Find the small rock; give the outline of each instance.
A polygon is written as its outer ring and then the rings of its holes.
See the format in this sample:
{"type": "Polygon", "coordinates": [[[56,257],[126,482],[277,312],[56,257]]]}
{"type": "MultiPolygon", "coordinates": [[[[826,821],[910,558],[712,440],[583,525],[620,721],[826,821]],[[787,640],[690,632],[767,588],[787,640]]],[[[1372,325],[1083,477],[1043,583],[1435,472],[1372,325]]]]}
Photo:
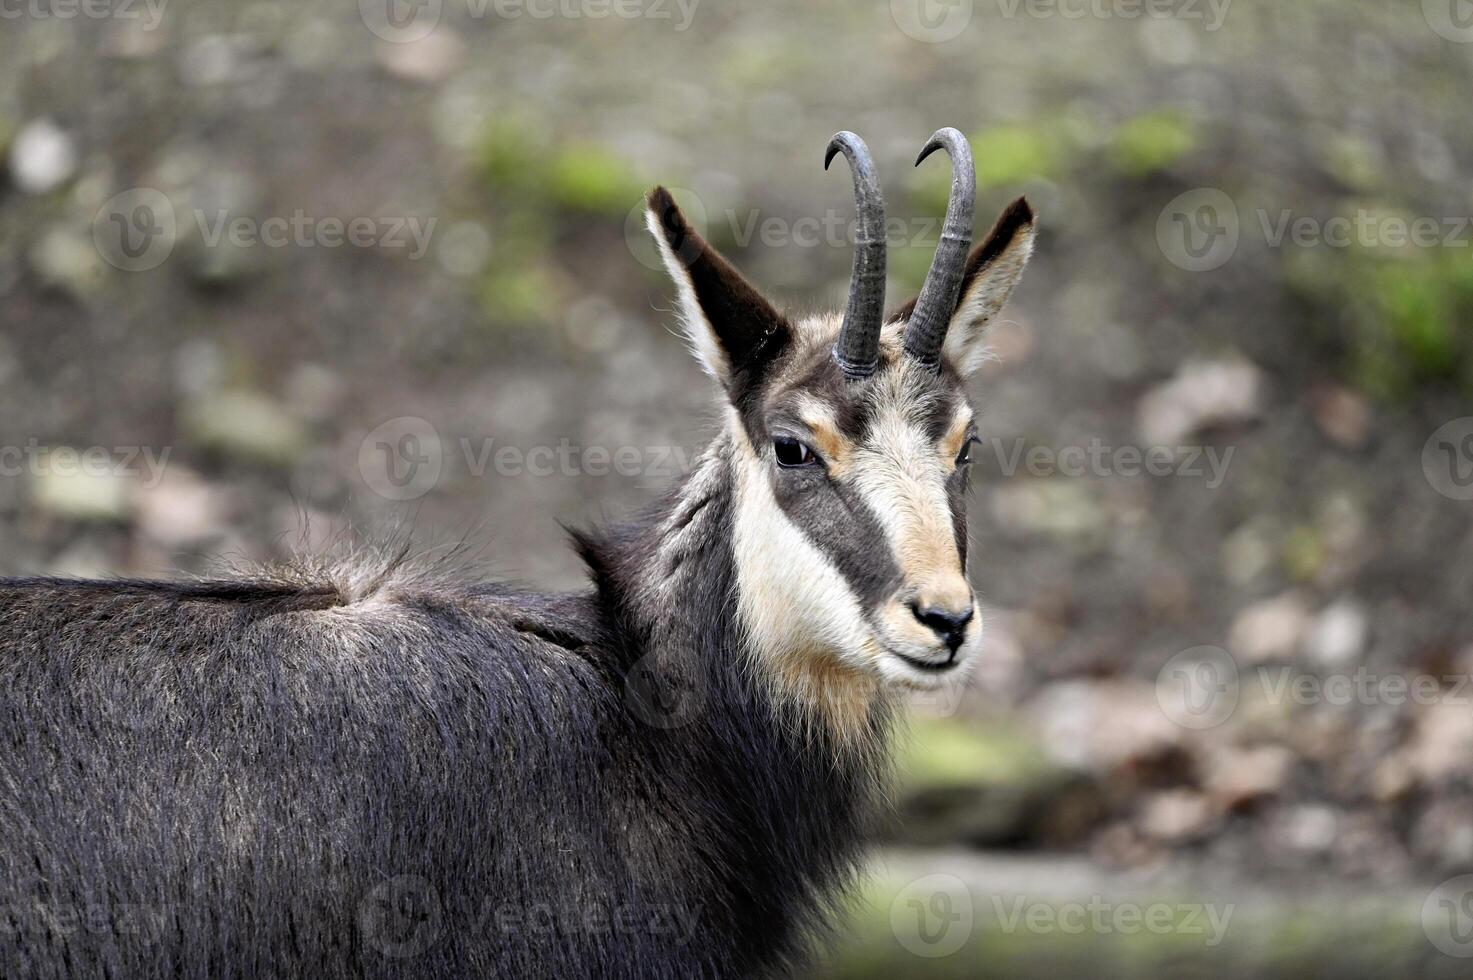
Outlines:
{"type": "MultiPolygon", "coordinates": [[[[492,249],[492,237],[485,224],[472,220],[462,220],[449,225],[437,241],[436,256],[442,267],[453,275],[470,278],[480,275],[485,269],[489,261],[492,249]]],[[[616,313],[607,298],[596,295],[588,300],[593,303],[601,302],[611,315],[616,313]]],[[[601,319],[592,321],[590,325],[597,326],[605,321],[601,319]]],[[[574,314],[570,307],[569,320],[574,320],[574,314]]]]}
{"type": "Polygon", "coordinates": [[[146,20],[118,20],[111,23],[100,48],[104,55],[120,59],[145,59],[153,56],[162,50],[168,38],[168,33],[155,23],[151,28],[146,20]]]}
{"type": "Polygon", "coordinates": [[[188,86],[205,87],[224,84],[231,81],[239,71],[243,60],[244,50],[243,40],[239,37],[217,34],[210,34],[199,37],[185,48],[180,57],[179,76],[188,86]]]}
{"type": "Polygon", "coordinates": [[[1359,659],[1365,648],[1368,629],[1368,617],[1363,607],[1352,599],[1340,599],[1320,613],[1309,632],[1305,645],[1307,655],[1318,664],[1328,667],[1342,666],[1359,659]]]}
{"type": "Polygon", "coordinates": [[[1206,777],[1206,784],[1209,795],[1221,808],[1231,810],[1266,797],[1277,795],[1287,783],[1295,762],[1294,753],[1280,746],[1267,745],[1247,749],[1227,748],[1212,754],[1206,777]]]}
{"type": "Polygon", "coordinates": [[[390,74],[408,81],[426,84],[441,82],[454,73],[463,61],[465,46],[459,38],[448,30],[440,29],[412,42],[396,43],[381,43],[376,47],[377,60],[390,74]]]}
{"type": "Polygon", "coordinates": [[[1050,684],[1029,706],[1029,713],[1052,757],[1067,765],[1103,772],[1134,761],[1155,757],[1172,750],[1180,741],[1182,730],[1161,711],[1153,685],[1138,682],[1073,680],[1050,684]]]}
{"type": "Polygon", "coordinates": [[[1257,417],[1260,412],[1261,371],[1247,360],[1227,361],[1191,361],[1186,363],[1171,380],[1148,391],[1138,404],[1138,424],[1143,440],[1150,446],[1179,446],[1189,437],[1212,426],[1241,422],[1257,417]]]}
{"type": "Polygon", "coordinates": [[[1206,797],[1190,790],[1169,790],[1152,795],[1143,804],[1139,822],[1141,829],[1147,836],[1169,843],[1180,843],[1200,836],[1208,828],[1213,816],[1212,809],[1206,797]]]}
{"type": "Polygon", "coordinates": [[[68,228],[58,226],[46,231],[27,253],[28,262],[39,278],[50,286],[77,298],[84,298],[103,283],[106,272],[103,260],[89,238],[68,228]]]}
{"type": "Polygon", "coordinates": [[[12,177],[17,187],[29,194],[42,194],[52,191],[66,182],[75,174],[78,164],[78,152],[72,138],[49,119],[42,118],[26,124],[17,134],[11,147],[9,165],[12,177]]]}
{"type": "Polygon", "coordinates": [[[1239,612],[1229,630],[1229,648],[1235,657],[1249,664],[1292,659],[1311,623],[1311,614],[1303,598],[1291,591],[1281,595],[1254,603],[1239,612]]]}
{"type": "Polygon", "coordinates": [[[179,466],[168,466],[156,485],[141,487],[138,496],[138,521],[140,531],[159,543],[169,547],[181,547],[212,539],[219,534],[226,520],[226,507],[221,492],[194,473],[179,466]]]}
{"type": "Polygon", "coordinates": [[[1320,385],[1310,392],[1310,407],[1314,418],[1321,431],[1333,442],[1345,449],[1358,449],[1364,446],[1369,435],[1372,418],[1370,403],[1358,393],[1339,385],[1320,385]]]}
{"type": "Polygon", "coordinates": [[[1280,816],[1278,830],[1285,844],[1294,850],[1307,853],[1322,853],[1328,851],[1335,842],[1339,821],[1337,812],[1330,807],[1319,805],[1305,805],[1291,808],[1280,816]]]}
{"type": "MultiPolygon", "coordinates": [[[[203,163],[204,170],[190,188],[190,205],[198,219],[180,226],[180,241],[186,269],[194,280],[211,287],[227,286],[260,271],[275,252],[296,252],[296,248],[274,249],[266,242],[264,220],[270,220],[261,195],[261,184],[248,172],[218,160],[203,163]],[[251,232],[244,235],[234,233],[234,227],[244,217],[251,232]]],[[[283,230],[286,242],[295,242],[299,230],[283,230]]]]}
{"type": "Polygon", "coordinates": [[[1405,757],[1399,754],[1383,760],[1375,766],[1370,777],[1370,789],[1372,797],[1379,803],[1386,804],[1405,798],[1417,785],[1416,774],[1410,761],[1405,757]]]}
{"type": "Polygon", "coordinates": [[[113,468],[82,465],[83,456],[79,451],[64,447],[55,447],[47,453],[45,464],[33,468],[30,481],[31,501],[37,509],[47,514],[64,519],[94,521],[124,521],[128,518],[133,498],[131,481],[113,468]]]}
{"type": "Polygon", "coordinates": [[[1429,783],[1441,783],[1473,771],[1473,709],[1456,700],[1423,705],[1416,715],[1415,727],[1406,750],[1408,763],[1412,773],[1429,783]]]}
{"type": "MultiPolygon", "coordinates": [[[[190,189],[190,205],[201,218],[179,232],[187,270],[198,283],[213,287],[231,284],[260,271],[274,251],[261,236],[264,228],[259,182],[247,172],[217,164],[214,169],[199,178],[190,189]],[[233,233],[235,222],[243,217],[251,220],[252,234],[241,236],[233,233]]],[[[297,231],[286,232],[290,240],[295,238],[297,231]]]]}
{"type": "Polygon", "coordinates": [[[241,391],[208,393],[188,402],[184,409],[184,426],[194,441],[205,449],[277,465],[289,465],[297,459],[306,444],[306,437],[301,425],[275,402],[260,394],[241,391]]]}

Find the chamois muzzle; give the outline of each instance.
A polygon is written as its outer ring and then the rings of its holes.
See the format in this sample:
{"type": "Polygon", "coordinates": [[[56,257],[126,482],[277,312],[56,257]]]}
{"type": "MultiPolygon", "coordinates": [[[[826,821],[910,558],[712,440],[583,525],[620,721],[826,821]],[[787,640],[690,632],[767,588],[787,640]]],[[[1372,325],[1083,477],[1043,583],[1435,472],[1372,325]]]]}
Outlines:
{"type": "Polygon", "coordinates": [[[876,170],[868,148],[861,138],[849,131],[840,131],[828,144],[824,164],[826,170],[836,154],[842,151],[849,162],[853,177],[858,224],[850,290],[839,337],[834,349],[834,357],[850,381],[870,377],[878,369],[885,285],[886,253],[884,206],[876,170]]]}
{"type": "Polygon", "coordinates": [[[915,162],[917,167],[935,150],[944,148],[950,157],[952,168],[952,181],[948,205],[938,246],[905,333],[904,346],[909,354],[933,370],[939,365],[941,348],[951,319],[956,309],[972,232],[975,200],[975,171],[969,143],[959,131],[949,127],[938,130],[925,145],[915,162]]]}

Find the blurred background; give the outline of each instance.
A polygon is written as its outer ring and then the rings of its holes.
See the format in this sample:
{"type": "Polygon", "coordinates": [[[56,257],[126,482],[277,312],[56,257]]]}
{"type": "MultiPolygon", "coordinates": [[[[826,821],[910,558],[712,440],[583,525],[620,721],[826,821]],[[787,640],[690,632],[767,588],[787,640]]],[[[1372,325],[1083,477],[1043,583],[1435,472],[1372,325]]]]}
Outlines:
{"type": "Polygon", "coordinates": [[[1473,78],[1473,11],[1464,0],[907,0],[797,4],[703,0],[0,0],[0,574],[170,576],[408,533],[425,547],[467,539],[493,573],[563,589],[584,581],[559,527],[625,515],[675,479],[712,430],[711,388],[672,332],[671,294],[639,222],[642,191],[665,182],[713,241],[770,294],[798,310],[841,307],[851,264],[852,202],[848,172],[820,166],[829,135],[852,128],[874,149],[888,198],[892,302],[912,294],[928,269],[949,180],[944,161],[910,166],[925,137],[948,124],[972,138],[978,166],[978,235],[1007,201],[1025,192],[1041,215],[1040,248],[973,386],[982,421],[971,507],[972,577],[989,610],[987,655],[964,698],[918,706],[903,752],[897,810],[862,898],[824,967],[829,977],[1009,977],[1073,970],[1096,976],[1467,976],[1473,941],[1473,143],[1466,119],[1473,78]]]}

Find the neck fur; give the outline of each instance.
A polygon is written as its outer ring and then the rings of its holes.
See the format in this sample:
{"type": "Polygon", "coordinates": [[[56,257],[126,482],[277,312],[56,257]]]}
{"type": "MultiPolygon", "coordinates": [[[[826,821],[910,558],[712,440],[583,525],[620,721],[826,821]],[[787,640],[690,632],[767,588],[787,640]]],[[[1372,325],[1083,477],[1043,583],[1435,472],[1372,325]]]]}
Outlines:
{"type": "MultiPolygon", "coordinates": [[[[804,643],[799,636],[779,651],[755,642],[743,619],[733,541],[738,514],[737,489],[741,478],[740,435],[724,430],[698,458],[684,480],[635,521],[611,526],[600,535],[576,534],[578,547],[591,568],[611,634],[618,637],[629,667],[642,658],[687,682],[708,688],[732,686],[732,693],[768,710],[772,719],[811,750],[821,748],[841,760],[868,765],[881,757],[894,705],[878,680],[847,665],[815,643],[804,643]]],[[[763,601],[781,602],[782,596],[763,596],[763,601]]]]}
{"type": "Polygon", "coordinates": [[[610,650],[624,679],[652,670],[695,698],[694,706],[669,727],[635,725],[650,781],[688,800],[708,800],[700,826],[667,830],[710,841],[721,853],[719,867],[737,869],[719,887],[745,897],[736,905],[756,931],[776,930],[792,938],[823,927],[834,898],[852,882],[858,858],[881,807],[888,770],[887,735],[892,713],[887,699],[868,696],[862,713],[853,710],[848,684],[834,687],[821,662],[807,669],[761,662],[752,652],[739,621],[732,542],[735,495],[729,436],[722,436],[702,455],[684,482],[636,521],[610,527],[600,535],[574,535],[593,576],[610,650]],[[774,919],[762,910],[787,909],[792,921],[774,919]]]}

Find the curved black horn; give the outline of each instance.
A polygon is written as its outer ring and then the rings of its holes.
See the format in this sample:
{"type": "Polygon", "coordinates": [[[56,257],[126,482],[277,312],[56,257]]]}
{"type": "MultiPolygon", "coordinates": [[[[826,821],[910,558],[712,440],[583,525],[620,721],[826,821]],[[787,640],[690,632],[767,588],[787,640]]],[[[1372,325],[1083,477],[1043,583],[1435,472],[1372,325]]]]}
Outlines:
{"type": "Polygon", "coordinates": [[[861,138],[851,132],[841,131],[834,136],[827,147],[824,164],[826,170],[836,154],[842,151],[849,162],[853,176],[858,224],[850,290],[840,333],[833,355],[848,379],[855,380],[871,376],[878,367],[879,338],[882,324],[885,283],[886,251],[884,207],[876,171],[867,146],[861,138]]]}
{"type": "Polygon", "coordinates": [[[975,199],[975,174],[970,146],[964,136],[954,128],[944,128],[934,133],[916,160],[917,167],[936,149],[944,148],[952,161],[952,181],[950,195],[939,244],[905,333],[905,348],[915,358],[933,369],[939,364],[941,349],[948,326],[956,308],[972,231],[975,199]]]}

